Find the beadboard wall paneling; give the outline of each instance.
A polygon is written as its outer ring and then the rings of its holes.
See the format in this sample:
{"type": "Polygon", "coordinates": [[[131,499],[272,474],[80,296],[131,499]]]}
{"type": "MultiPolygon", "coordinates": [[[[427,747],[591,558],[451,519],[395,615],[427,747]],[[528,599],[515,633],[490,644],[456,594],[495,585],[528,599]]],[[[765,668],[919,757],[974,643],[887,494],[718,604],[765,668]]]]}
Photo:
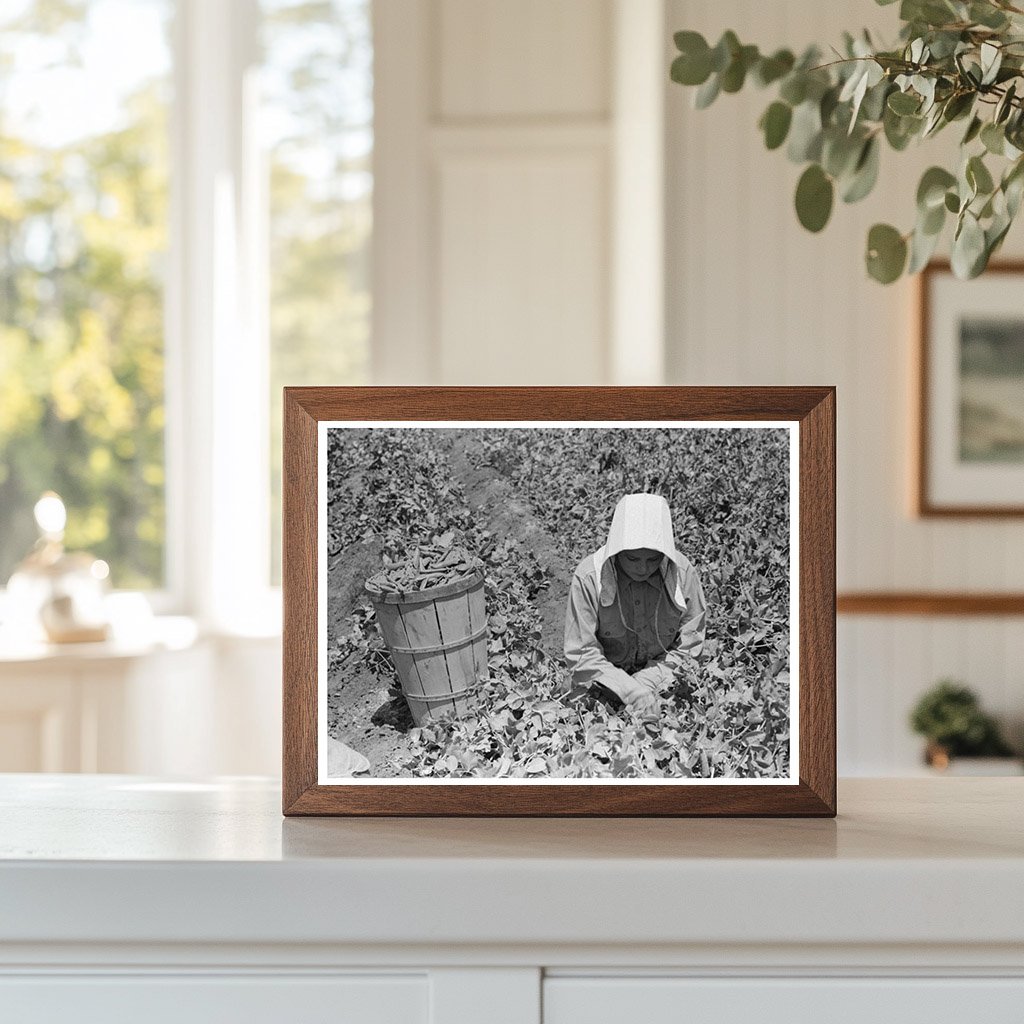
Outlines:
{"type": "MultiPolygon", "coordinates": [[[[861,261],[867,229],[879,220],[910,228],[917,181],[927,165],[947,160],[959,136],[958,129],[899,155],[885,150],[880,188],[858,205],[837,204],[831,222],[818,237],[801,230],[791,200],[800,169],[779,152],[765,152],[756,124],[772,93],[747,87],[740,95],[722,96],[705,112],[692,108],[692,91],[668,85],[666,104],[666,302],[668,382],[692,384],[835,384],[838,388],[838,551],[840,591],[1024,591],[1024,520],[923,522],[908,510],[912,464],[914,285],[908,280],[884,289],[867,278],[861,261]]],[[[943,675],[968,681],[1017,734],[1024,719],[1024,617],[916,619],[867,616],[839,619],[839,770],[846,774],[898,774],[915,769],[921,745],[906,727],[907,713],[920,693],[943,675]]],[[[784,0],[764,5],[742,0],[668,0],[669,29],[694,28],[715,41],[726,27],[764,48],[838,39],[843,28],[871,27],[877,39],[894,39],[895,8],[880,9],[865,0],[784,0]]],[[[1019,225],[1007,239],[1006,255],[1024,253],[1019,225]]]]}
{"type": "Polygon", "coordinates": [[[610,107],[611,0],[465,0],[441,0],[437,5],[437,113],[442,120],[473,119],[487,120],[565,117],[607,118],[610,107]]]}
{"type": "Polygon", "coordinates": [[[560,385],[602,383],[605,371],[601,349],[595,352],[594,339],[607,337],[607,303],[594,301],[607,291],[607,270],[596,254],[607,252],[607,158],[604,146],[563,151],[446,154],[439,166],[439,330],[444,342],[440,351],[441,380],[454,385],[500,384],[523,379],[524,375],[541,374],[544,384],[560,385]]]}
{"type": "MultiPolygon", "coordinates": [[[[612,58],[619,0],[489,0],[387,0],[375,6],[375,36],[384,67],[375,87],[375,128],[380,142],[375,194],[373,376],[375,383],[517,384],[608,383],[614,345],[612,318],[618,299],[611,239],[620,211],[615,184],[630,167],[621,160],[615,112],[623,92],[616,76],[623,63],[612,58]],[[395,94],[395,81],[413,94],[395,94]]],[[[644,71],[658,64],[663,28],[662,0],[629,0],[652,27],[644,71]]],[[[652,293],[646,335],[656,340],[659,367],[662,341],[660,291],[652,293]]],[[[661,124],[652,122],[649,134],[660,172],[661,124]]],[[[661,277],[660,245],[648,246],[647,261],[661,277]]],[[[657,102],[664,96],[660,77],[649,86],[657,102]]]]}

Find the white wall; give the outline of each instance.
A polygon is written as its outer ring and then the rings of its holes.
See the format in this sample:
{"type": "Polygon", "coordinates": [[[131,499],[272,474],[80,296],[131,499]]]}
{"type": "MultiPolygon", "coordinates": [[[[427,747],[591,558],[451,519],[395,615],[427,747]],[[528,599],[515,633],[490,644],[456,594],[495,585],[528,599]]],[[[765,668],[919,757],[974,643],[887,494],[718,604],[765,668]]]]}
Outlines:
{"type": "Polygon", "coordinates": [[[650,267],[648,278],[661,278],[661,195],[625,187],[636,169],[661,174],[662,0],[378,0],[375,10],[376,78],[374,378],[385,383],[500,384],[584,384],[623,379],[656,382],[663,342],[661,291],[628,286],[639,267],[650,267]],[[627,37],[640,62],[618,59],[617,45],[627,37]],[[623,237],[631,238],[629,263],[615,261],[623,237]],[[626,366],[619,356],[624,341],[635,349],[626,366]]]}
{"type": "MultiPolygon", "coordinates": [[[[796,221],[791,198],[801,168],[764,149],[755,123],[772,96],[756,89],[720,98],[705,112],[692,109],[692,90],[667,86],[667,282],[668,382],[692,384],[835,384],[838,389],[838,565],[840,590],[1024,591],[1024,523],[1019,521],[922,521],[909,512],[911,454],[913,285],[909,280],[884,289],[867,278],[863,268],[864,239],[871,223],[887,220],[909,230],[918,176],[931,162],[942,161],[951,141],[942,137],[904,154],[885,152],[878,192],[854,207],[839,204],[823,234],[811,236],[796,221]]],[[[907,712],[921,692],[943,675],[965,680],[1019,731],[1024,714],[1024,619],[841,617],[839,621],[839,719],[840,771],[847,774],[899,773],[915,767],[920,745],[906,727],[907,712]]],[[[747,0],[668,0],[668,29],[694,28],[715,41],[726,27],[764,48],[836,42],[843,28],[885,27],[875,38],[894,39],[895,8],[880,9],[868,0],[778,0],[770,5],[747,0]]],[[[1020,255],[1024,247],[1019,227],[1009,236],[1005,255],[1020,255]]]]}

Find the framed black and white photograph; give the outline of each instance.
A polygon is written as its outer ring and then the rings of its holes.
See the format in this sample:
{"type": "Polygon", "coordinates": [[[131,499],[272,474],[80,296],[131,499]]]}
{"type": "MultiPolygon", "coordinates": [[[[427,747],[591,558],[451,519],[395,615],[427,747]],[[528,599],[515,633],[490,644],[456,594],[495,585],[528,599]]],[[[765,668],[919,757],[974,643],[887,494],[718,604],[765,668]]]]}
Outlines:
{"type": "Polygon", "coordinates": [[[834,813],[834,469],[831,389],[352,389],[287,389],[285,484],[285,506],[285,813],[417,814],[541,814],[834,813]]]}
{"type": "Polygon", "coordinates": [[[917,511],[923,516],[1024,516],[1024,310],[1020,298],[1024,277],[1024,263],[991,264],[983,277],[965,282],[956,278],[946,263],[935,263],[922,272],[920,284],[917,479],[917,511]]]}

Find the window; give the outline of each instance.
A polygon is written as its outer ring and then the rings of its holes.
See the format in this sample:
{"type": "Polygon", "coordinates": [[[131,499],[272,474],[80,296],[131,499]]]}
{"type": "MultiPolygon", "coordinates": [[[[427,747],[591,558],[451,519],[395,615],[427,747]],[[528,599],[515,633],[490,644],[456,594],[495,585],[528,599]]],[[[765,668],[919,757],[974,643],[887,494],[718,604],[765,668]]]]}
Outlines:
{"type": "Polygon", "coordinates": [[[68,505],[67,545],[106,559],[115,587],[171,591],[171,606],[233,629],[267,615],[280,557],[280,390],[287,384],[365,382],[368,370],[372,172],[372,0],[11,0],[0,13],[0,520],[0,587],[35,539],[31,508],[43,490],[58,490],[68,505]]]}
{"type": "Polygon", "coordinates": [[[36,538],[31,509],[44,489],[58,490],[69,508],[67,545],[89,550],[108,561],[115,586],[157,588],[164,582],[165,522],[163,268],[168,232],[168,123],[171,83],[170,2],[166,0],[86,0],[78,4],[12,0],[0,16],[0,510],[0,586],[36,538]]]}
{"type": "Polygon", "coordinates": [[[269,166],[270,356],[271,564],[274,580],[278,582],[280,559],[281,388],[286,385],[363,383],[367,382],[370,312],[369,248],[371,232],[372,172],[372,47],[369,0],[331,0],[317,4],[294,0],[262,0],[262,129],[269,166]]]}

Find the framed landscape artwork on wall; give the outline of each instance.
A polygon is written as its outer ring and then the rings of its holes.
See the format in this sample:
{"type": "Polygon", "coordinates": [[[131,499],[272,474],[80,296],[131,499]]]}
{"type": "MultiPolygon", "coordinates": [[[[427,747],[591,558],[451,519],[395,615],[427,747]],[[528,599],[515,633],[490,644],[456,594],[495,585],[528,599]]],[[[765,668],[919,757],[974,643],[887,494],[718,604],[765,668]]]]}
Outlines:
{"type": "Polygon", "coordinates": [[[286,814],[415,815],[533,815],[834,814],[834,391],[828,388],[291,388],[285,392],[285,522],[284,809],[286,814]]]}
{"type": "Polygon", "coordinates": [[[946,263],[934,263],[922,273],[919,288],[918,387],[916,509],[921,516],[1024,516],[1024,264],[991,264],[982,277],[968,281],[957,280],[946,263]]]}

